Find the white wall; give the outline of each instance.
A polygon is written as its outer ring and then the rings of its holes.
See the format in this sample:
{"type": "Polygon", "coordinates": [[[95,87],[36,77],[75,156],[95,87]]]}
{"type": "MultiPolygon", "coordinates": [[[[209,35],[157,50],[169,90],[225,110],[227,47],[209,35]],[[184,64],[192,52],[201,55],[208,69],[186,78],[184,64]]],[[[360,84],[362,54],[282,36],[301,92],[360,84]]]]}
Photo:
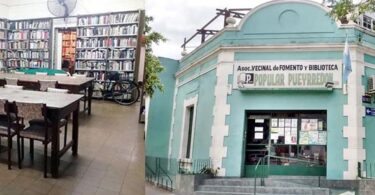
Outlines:
{"type": "MultiPolygon", "coordinates": [[[[12,19],[26,19],[46,17],[52,17],[48,10],[47,4],[47,0],[0,0],[0,17],[3,13],[3,9],[9,8],[5,12],[5,18],[12,19]]],[[[77,4],[75,10],[69,15],[79,15],[100,13],[109,12],[124,11],[131,10],[144,9],[145,5],[145,0],[89,0],[77,0],[77,4]]]]}
{"type": "Polygon", "coordinates": [[[8,17],[9,9],[8,4],[8,0],[0,0],[0,18],[6,18],[8,17]]]}

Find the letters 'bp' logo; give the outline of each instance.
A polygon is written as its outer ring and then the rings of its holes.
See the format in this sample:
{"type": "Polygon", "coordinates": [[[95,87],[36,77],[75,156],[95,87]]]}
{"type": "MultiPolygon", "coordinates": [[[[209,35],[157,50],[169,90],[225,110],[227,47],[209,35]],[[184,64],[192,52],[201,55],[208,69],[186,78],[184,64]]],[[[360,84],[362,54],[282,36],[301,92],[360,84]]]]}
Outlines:
{"type": "Polygon", "coordinates": [[[254,73],[240,73],[237,77],[237,84],[239,88],[244,88],[244,85],[249,84],[254,84],[254,73]]]}

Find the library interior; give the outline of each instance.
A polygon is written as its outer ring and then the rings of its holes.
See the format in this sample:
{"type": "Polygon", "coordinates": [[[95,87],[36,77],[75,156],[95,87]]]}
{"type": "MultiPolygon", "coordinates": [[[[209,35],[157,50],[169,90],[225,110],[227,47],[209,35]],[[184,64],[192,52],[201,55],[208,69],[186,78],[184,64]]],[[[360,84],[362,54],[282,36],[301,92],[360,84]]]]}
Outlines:
{"type": "Polygon", "coordinates": [[[143,84],[144,78],[144,44],[142,40],[145,22],[144,1],[124,0],[110,0],[103,2],[96,0],[0,0],[0,175],[0,194],[144,194],[144,113],[145,105],[143,84]]]}

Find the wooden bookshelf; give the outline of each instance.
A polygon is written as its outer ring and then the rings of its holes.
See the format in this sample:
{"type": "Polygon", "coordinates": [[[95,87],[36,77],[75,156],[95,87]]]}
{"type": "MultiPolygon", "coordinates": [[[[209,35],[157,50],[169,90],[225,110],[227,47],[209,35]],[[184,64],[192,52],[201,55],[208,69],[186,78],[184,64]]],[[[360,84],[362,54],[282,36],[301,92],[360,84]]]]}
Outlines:
{"type": "Polygon", "coordinates": [[[105,80],[105,73],[109,71],[117,71],[123,79],[127,79],[134,80],[134,75],[136,54],[138,35],[139,17],[141,12],[137,11],[113,13],[85,16],[78,17],[77,40],[76,49],[76,72],[80,73],[84,73],[88,71],[93,70],[94,77],[98,80],[105,80]]]}
{"type": "Polygon", "coordinates": [[[7,49],[7,20],[5,19],[0,19],[0,70],[2,70],[6,68],[7,49]]]}
{"type": "Polygon", "coordinates": [[[8,43],[7,48],[8,48],[7,57],[7,68],[11,69],[24,68],[50,68],[50,54],[49,50],[50,46],[50,39],[51,19],[35,19],[33,20],[26,20],[8,21],[7,26],[7,39],[8,43]]]}

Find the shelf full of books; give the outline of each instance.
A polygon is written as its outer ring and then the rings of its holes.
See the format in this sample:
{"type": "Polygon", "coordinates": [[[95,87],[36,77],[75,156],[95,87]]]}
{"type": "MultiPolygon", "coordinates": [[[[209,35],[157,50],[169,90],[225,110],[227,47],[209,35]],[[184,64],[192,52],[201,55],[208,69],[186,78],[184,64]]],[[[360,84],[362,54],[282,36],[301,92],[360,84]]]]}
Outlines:
{"type": "Polygon", "coordinates": [[[7,57],[7,67],[12,69],[21,68],[50,68],[50,52],[49,54],[50,43],[51,19],[33,19],[31,20],[26,20],[8,21],[7,26],[7,50],[8,48],[7,57]]]}
{"type": "Polygon", "coordinates": [[[7,67],[6,66],[7,50],[7,20],[3,19],[0,19],[0,71],[7,67]]]}
{"type": "Polygon", "coordinates": [[[86,73],[90,72],[97,80],[105,80],[105,73],[113,71],[119,72],[122,79],[134,80],[134,70],[138,38],[138,32],[140,12],[138,11],[132,11],[130,12],[111,13],[105,14],[84,16],[78,17],[77,37],[76,46],[76,72],[81,73],[86,73]]]}

